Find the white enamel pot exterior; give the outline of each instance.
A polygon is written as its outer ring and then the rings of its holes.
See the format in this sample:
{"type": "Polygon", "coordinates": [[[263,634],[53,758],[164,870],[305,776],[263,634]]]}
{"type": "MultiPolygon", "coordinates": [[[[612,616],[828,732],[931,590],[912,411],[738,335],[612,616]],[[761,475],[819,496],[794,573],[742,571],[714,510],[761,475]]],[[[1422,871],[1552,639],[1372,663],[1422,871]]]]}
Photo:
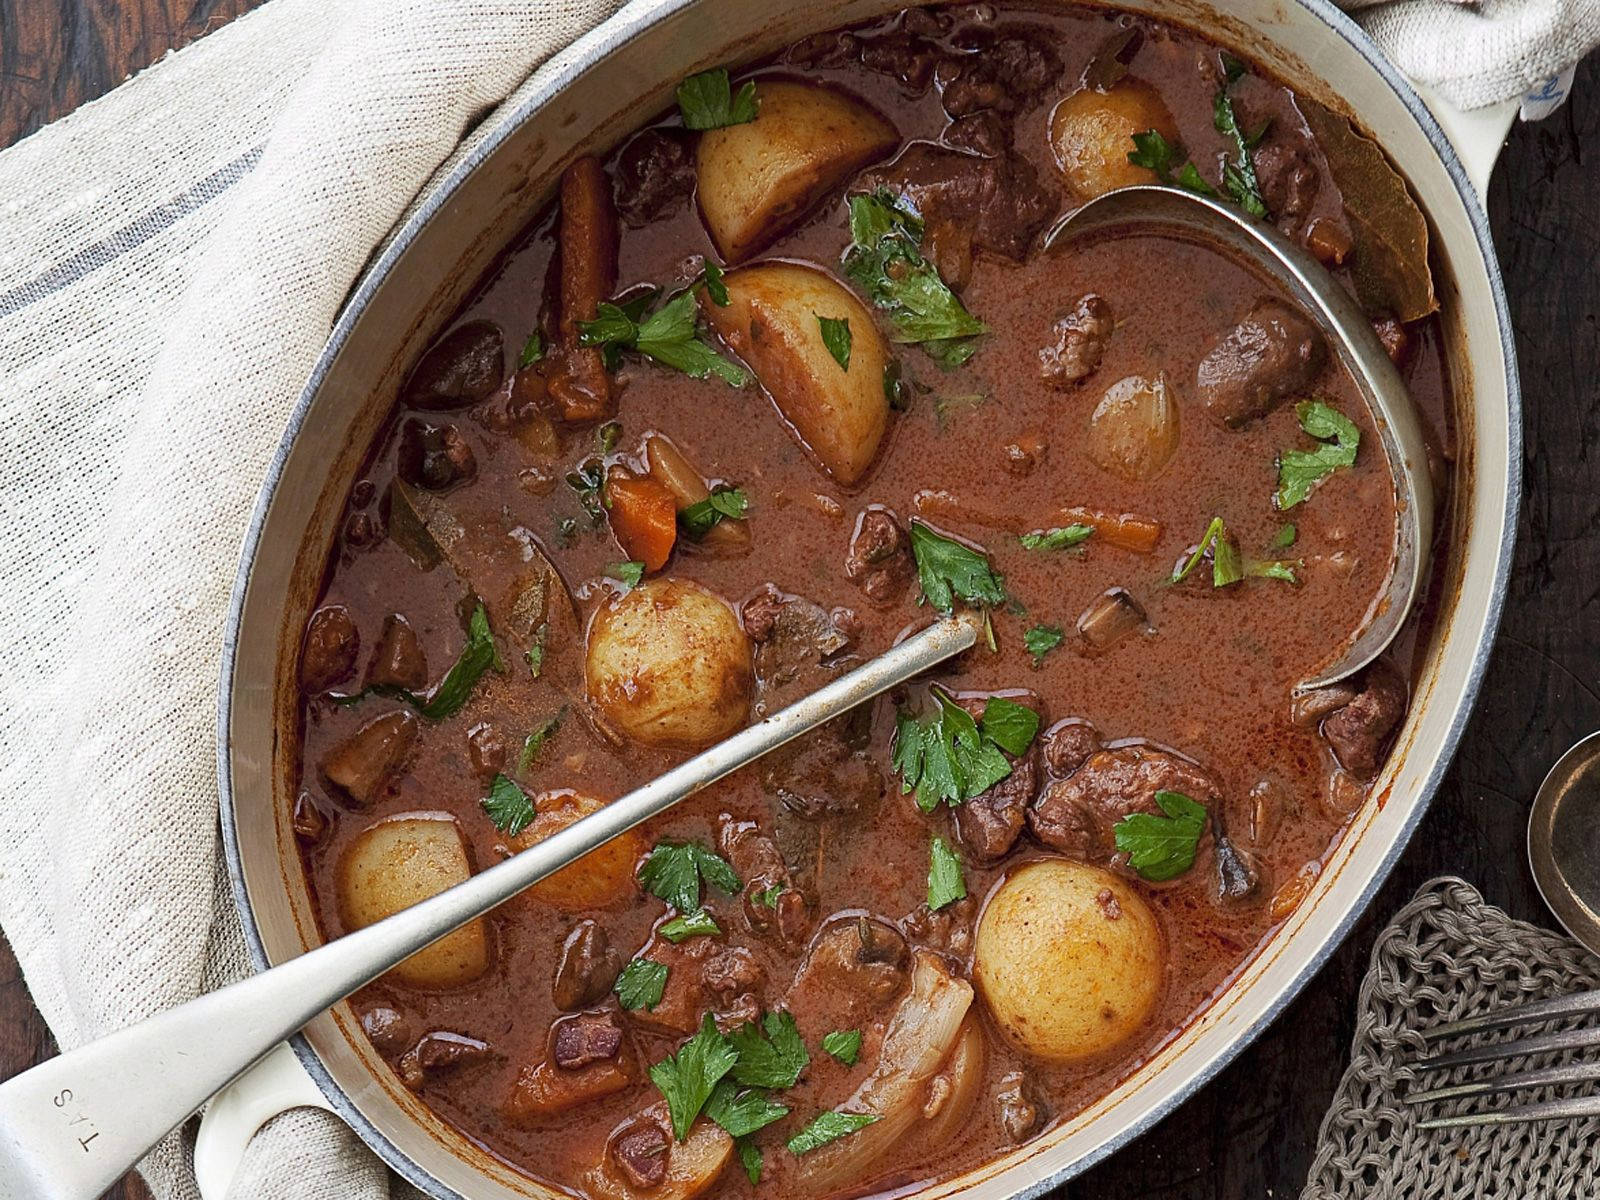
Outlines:
{"type": "MultiPolygon", "coordinates": [[[[316,939],[316,928],[289,821],[294,769],[295,669],[300,633],[314,601],[344,498],[409,363],[442,328],[492,260],[548,198],[562,169],[577,154],[606,147],[668,105],[676,82],[698,69],[757,58],[808,33],[878,16],[906,0],[639,0],[546,65],[473,135],[472,144],[424,195],[354,291],[306,388],[271,469],[245,546],[225,655],[219,737],[222,822],[228,859],[248,941],[260,967],[294,956],[316,939]]],[[[1195,27],[1266,62],[1303,92],[1347,112],[1380,141],[1408,179],[1433,226],[1458,413],[1460,452],[1446,570],[1448,585],[1410,711],[1387,769],[1307,897],[1219,998],[1121,1085],[1047,1135],[925,1194],[983,1200],[1036,1195],[1123,1146],[1204,1084],[1281,1011],[1351,927],[1405,846],[1451,758],[1487,661],[1508,571],[1517,505],[1520,454],[1519,399],[1508,316],[1479,194],[1510,116],[1504,111],[1444,118],[1463,141],[1461,156],[1429,110],[1346,17],[1322,0],[1128,0],[1122,6],[1195,27]]],[[[208,1200],[221,1200],[238,1148],[265,1116],[301,1101],[332,1107],[398,1172],[434,1197],[485,1200],[549,1194],[433,1117],[397,1080],[364,1039],[347,1005],[316,1020],[293,1045],[304,1075],[283,1051],[214,1106],[201,1137],[199,1165],[208,1200]]]]}

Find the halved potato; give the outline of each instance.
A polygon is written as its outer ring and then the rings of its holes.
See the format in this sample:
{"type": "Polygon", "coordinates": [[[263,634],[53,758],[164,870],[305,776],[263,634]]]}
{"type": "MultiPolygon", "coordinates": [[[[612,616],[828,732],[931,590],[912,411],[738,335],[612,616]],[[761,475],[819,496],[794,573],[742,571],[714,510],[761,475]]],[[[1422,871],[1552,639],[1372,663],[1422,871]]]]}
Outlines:
{"type": "Polygon", "coordinates": [[[601,718],[626,737],[651,745],[697,748],[731,734],[748,720],[754,684],[750,643],[728,603],[714,593],[687,579],[660,577],[602,603],[590,622],[585,673],[588,696],[601,718]]]}
{"type": "MultiPolygon", "coordinates": [[[[439,813],[417,813],[382,820],[365,831],[347,849],[340,864],[339,901],[344,920],[352,930],[363,928],[465,881],[472,873],[466,846],[454,819],[439,813]]],[[[490,962],[489,935],[485,921],[479,917],[403,961],[388,973],[389,979],[427,990],[442,990],[465,985],[482,975],[490,962]]]]}
{"type": "Polygon", "coordinates": [[[1127,155],[1136,149],[1132,136],[1154,129],[1176,148],[1179,140],[1175,120],[1154,86],[1129,75],[1104,92],[1086,86],[1063,99],[1052,112],[1050,138],[1056,160],[1071,191],[1082,202],[1115,188],[1158,181],[1155,172],[1129,162],[1127,155]]]}
{"type": "MultiPolygon", "coordinates": [[[[648,847],[641,834],[634,830],[623,833],[527,890],[524,894],[563,909],[573,911],[606,906],[623,898],[638,895],[634,880],[635,865],[648,847]]],[[[508,841],[509,849],[519,853],[606,806],[603,800],[570,790],[544,792],[536,798],[534,823],[508,841]]]]}
{"type": "Polygon", "coordinates": [[[760,110],[754,121],[704,132],[696,153],[698,200],[706,227],[725,263],[739,262],[768,245],[805,214],[820,197],[834,190],[864,166],[885,156],[900,142],[896,127],[860,100],[819,84],[764,79],[756,84],[760,110]]]}
{"type": "Polygon", "coordinates": [[[725,277],[730,302],[722,307],[703,295],[701,303],[709,324],[751,368],[800,439],[833,477],[846,486],[858,481],[872,463],[888,425],[890,407],[884,380],[893,357],[871,314],[855,294],[831,276],[815,268],[787,263],[769,263],[738,269],[725,277]],[[842,367],[823,339],[820,317],[847,320],[851,339],[847,367],[842,367]]]}

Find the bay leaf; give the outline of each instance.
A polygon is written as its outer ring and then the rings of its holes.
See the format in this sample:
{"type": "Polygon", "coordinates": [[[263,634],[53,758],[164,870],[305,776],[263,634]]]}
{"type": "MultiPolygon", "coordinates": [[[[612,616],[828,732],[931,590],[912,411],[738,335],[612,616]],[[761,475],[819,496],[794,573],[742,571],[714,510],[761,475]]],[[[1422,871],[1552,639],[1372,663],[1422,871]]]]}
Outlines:
{"type": "Polygon", "coordinates": [[[1350,266],[1358,297],[1370,314],[1385,311],[1408,323],[1428,315],[1438,308],[1428,259],[1429,237],[1427,222],[1404,181],[1375,142],[1358,132],[1348,119],[1311,100],[1302,97],[1297,101],[1343,198],[1344,211],[1355,240],[1350,266]]]}

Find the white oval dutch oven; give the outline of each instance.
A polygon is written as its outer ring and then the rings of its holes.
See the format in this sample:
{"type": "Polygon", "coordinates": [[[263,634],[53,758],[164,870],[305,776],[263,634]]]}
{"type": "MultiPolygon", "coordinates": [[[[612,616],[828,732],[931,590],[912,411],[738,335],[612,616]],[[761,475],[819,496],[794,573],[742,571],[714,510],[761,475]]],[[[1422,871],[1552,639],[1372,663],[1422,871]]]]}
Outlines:
{"type": "MultiPolygon", "coordinates": [[[[261,968],[301,953],[318,935],[289,822],[295,755],[292,736],[297,702],[294,661],[345,495],[410,363],[446,322],[496,256],[549,196],[562,169],[577,154],[609,146],[669,104],[675,83],[698,69],[760,57],[809,33],[903,8],[905,0],[639,0],[551,61],[473,135],[472,147],[424,196],[364,276],[333,331],[268,474],[245,548],[224,659],[219,738],[223,833],[236,896],[254,959],[261,968]]],[[[1349,114],[1382,144],[1408,180],[1432,225],[1460,436],[1452,527],[1446,533],[1448,584],[1413,702],[1390,763],[1308,896],[1218,1000],[1117,1088],[1048,1134],[926,1194],[982,1200],[1035,1196],[1127,1144],[1211,1078],[1282,1010],[1349,930],[1403,849],[1450,761],[1488,658],[1509,564],[1518,498],[1520,415],[1510,324],[1480,196],[1514,106],[1464,116],[1423,102],[1349,19],[1324,0],[1129,0],[1120,6],[1191,26],[1262,61],[1303,92],[1349,114]]],[[[248,1136],[274,1113],[305,1103],[335,1110],[396,1171],[433,1197],[484,1200],[553,1194],[482,1151],[426,1110],[371,1049],[347,1005],[340,1005],[215,1101],[202,1128],[196,1164],[205,1200],[221,1200],[248,1136]]]]}

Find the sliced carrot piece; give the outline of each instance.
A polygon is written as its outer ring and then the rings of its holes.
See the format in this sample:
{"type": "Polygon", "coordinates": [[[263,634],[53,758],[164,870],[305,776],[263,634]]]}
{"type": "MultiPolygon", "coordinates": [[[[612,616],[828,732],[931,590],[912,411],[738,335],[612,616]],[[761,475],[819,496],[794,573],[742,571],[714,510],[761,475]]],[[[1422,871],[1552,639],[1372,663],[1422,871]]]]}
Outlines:
{"type": "Polygon", "coordinates": [[[1140,553],[1150,553],[1155,550],[1162,532],[1160,521],[1133,514],[1115,514],[1084,507],[1071,507],[1060,510],[1062,524],[1077,523],[1094,527],[1097,538],[1117,547],[1140,553]]]}
{"type": "Polygon", "coordinates": [[[675,496],[667,486],[650,477],[635,478],[613,470],[607,477],[606,498],[611,528],[623,550],[631,559],[643,562],[647,571],[655,571],[664,566],[671,553],[677,533],[675,496]]]}

